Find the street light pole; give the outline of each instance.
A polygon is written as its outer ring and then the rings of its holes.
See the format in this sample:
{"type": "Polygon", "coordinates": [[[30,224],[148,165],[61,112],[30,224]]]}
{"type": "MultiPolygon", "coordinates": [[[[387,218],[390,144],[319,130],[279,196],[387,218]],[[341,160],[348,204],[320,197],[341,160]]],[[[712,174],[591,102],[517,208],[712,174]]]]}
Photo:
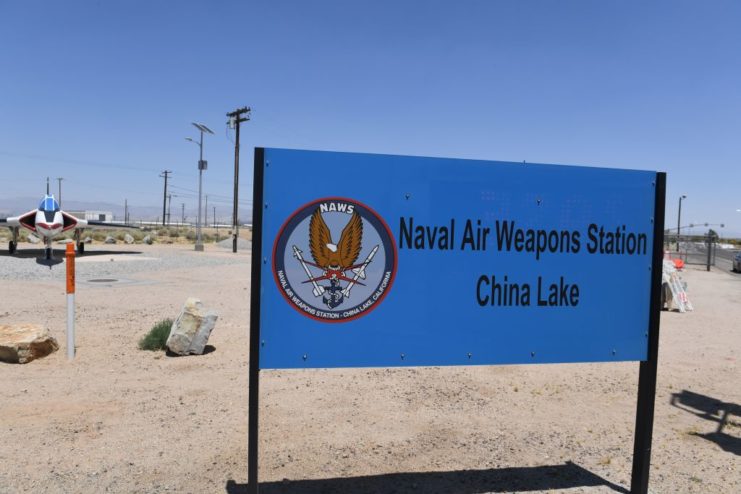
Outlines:
{"type": "Polygon", "coordinates": [[[687,195],[683,195],[679,197],[678,220],[677,227],[677,245],[679,245],[680,228],[681,220],[681,215],[682,199],[686,199],[687,195]]]}
{"type": "Polygon", "coordinates": [[[202,239],[201,228],[202,202],[202,174],[203,170],[207,169],[207,162],[203,160],[203,138],[204,132],[214,134],[209,128],[202,124],[196,123],[192,123],[200,132],[200,141],[197,142],[190,138],[186,138],[186,139],[199,145],[200,152],[198,165],[199,175],[198,206],[196,229],[196,238],[195,251],[204,251],[202,239]]]}
{"type": "Polygon", "coordinates": [[[201,233],[201,221],[202,193],[203,151],[203,131],[201,128],[200,133],[200,140],[199,145],[200,155],[198,164],[199,176],[198,199],[198,210],[196,228],[196,236],[195,251],[203,251],[203,247],[201,233]]]}

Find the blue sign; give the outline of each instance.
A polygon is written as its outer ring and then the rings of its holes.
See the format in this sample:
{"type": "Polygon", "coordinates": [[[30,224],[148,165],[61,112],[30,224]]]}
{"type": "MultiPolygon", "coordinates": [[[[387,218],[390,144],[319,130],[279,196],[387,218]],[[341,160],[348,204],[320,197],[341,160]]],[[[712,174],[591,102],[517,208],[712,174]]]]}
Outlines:
{"type": "Polygon", "coordinates": [[[264,149],[260,166],[262,201],[262,222],[253,226],[261,229],[260,314],[260,368],[427,366],[647,360],[656,177],[656,172],[583,167],[274,149],[264,149]]]}

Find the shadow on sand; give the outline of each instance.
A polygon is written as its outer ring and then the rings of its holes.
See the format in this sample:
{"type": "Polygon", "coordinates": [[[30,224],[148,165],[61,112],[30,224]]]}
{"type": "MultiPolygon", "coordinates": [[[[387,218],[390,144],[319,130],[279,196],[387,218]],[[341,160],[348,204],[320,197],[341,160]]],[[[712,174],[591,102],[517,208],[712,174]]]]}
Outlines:
{"type": "MultiPolygon", "coordinates": [[[[55,248],[53,250],[52,260],[45,260],[45,248],[23,249],[19,249],[12,255],[6,250],[0,251],[0,257],[15,257],[23,259],[31,259],[35,258],[38,264],[51,266],[64,262],[65,252],[63,247],[55,248]]],[[[140,251],[121,251],[99,250],[86,250],[84,255],[75,257],[88,257],[112,255],[138,255],[143,253],[140,251]]]]}
{"type": "MultiPolygon", "coordinates": [[[[202,355],[206,355],[211,353],[215,351],[216,349],[213,345],[207,344],[204,348],[202,355]]],[[[193,356],[191,355],[180,355],[170,351],[168,348],[166,351],[166,356],[169,357],[177,358],[187,356],[193,356]]]]}
{"type": "MultiPolygon", "coordinates": [[[[571,462],[561,465],[438,472],[398,473],[358,477],[267,482],[260,483],[259,488],[260,494],[343,494],[350,493],[359,494],[404,493],[477,494],[493,492],[526,492],[530,491],[604,486],[621,493],[628,493],[627,489],[606,480],[571,462]]],[[[230,480],[226,483],[226,493],[231,494],[248,494],[247,485],[230,480]]]]}
{"type": "Polygon", "coordinates": [[[726,402],[686,390],[679,393],[673,393],[670,403],[674,406],[704,419],[719,423],[715,432],[706,434],[692,433],[692,435],[706,439],[715,443],[725,451],[741,456],[741,438],[723,432],[732,416],[741,417],[741,408],[738,404],[726,402]]]}

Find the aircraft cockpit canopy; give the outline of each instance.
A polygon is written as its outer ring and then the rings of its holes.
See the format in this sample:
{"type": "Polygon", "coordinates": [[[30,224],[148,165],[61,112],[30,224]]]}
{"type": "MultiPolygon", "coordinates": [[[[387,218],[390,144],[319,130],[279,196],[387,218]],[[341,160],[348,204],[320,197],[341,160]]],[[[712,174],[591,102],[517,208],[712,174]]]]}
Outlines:
{"type": "Polygon", "coordinates": [[[53,196],[46,196],[41,202],[38,209],[45,212],[57,212],[60,210],[60,206],[53,196]]]}

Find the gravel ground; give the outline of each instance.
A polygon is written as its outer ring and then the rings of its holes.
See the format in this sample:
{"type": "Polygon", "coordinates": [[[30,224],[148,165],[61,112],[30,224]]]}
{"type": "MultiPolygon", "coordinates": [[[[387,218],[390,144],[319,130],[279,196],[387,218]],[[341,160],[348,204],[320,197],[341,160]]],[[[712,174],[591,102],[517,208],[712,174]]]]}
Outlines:
{"type": "MultiPolygon", "coordinates": [[[[219,241],[216,245],[222,248],[227,249],[233,249],[233,239],[227,237],[227,239],[219,241]]],[[[247,250],[251,249],[251,242],[242,238],[238,238],[238,250],[246,249],[247,250]]]]}
{"type": "MultiPolygon", "coordinates": [[[[83,281],[87,279],[125,277],[137,273],[232,264],[239,261],[232,256],[216,256],[216,252],[207,256],[199,256],[193,250],[193,246],[162,247],[156,248],[157,256],[152,256],[147,253],[153,250],[149,245],[116,245],[94,244],[88,246],[85,254],[76,259],[76,275],[78,280],[83,281]]],[[[43,257],[43,250],[29,244],[21,244],[17,255],[11,257],[7,253],[7,244],[0,243],[0,280],[65,280],[65,267],[63,261],[50,267],[35,263],[36,259],[43,257]]],[[[54,260],[61,261],[64,257],[64,245],[54,245],[54,260]]],[[[240,239],[240,241],[249,245],[248,241],[240,239]]],[[[248,248],[239,250],[248,253],[248,248]]]]}
{"type": "MultiPolygon", "coordinates": [[[[31,322],[47,325],[63,346],[58,353],[26,365],[0,364],[3,400],[0,404],[0,492],[142,492],[245,492],[248,376],[249,253],[233,254],[213,245],[200,254],[185,246],[95,246],[79,261],[78,280],[120,277],[131,283],[111,284],[80,283],[78,289],[77,358],[67,363],[64,345],[65,303],[63,281],[64,263],[49,269],[28,256],[16,259],[0,253],[0,324],[31,322]],[[136,342],[157,319],[175,316],[186,297],[195,295],[221,315],[209,342],[216,350],[203,356],[175,358],[136,349],[136,342]]],[[[261,379],[260,433],[262,493],[352,493],[623,492],[629,487],[638,363],[482,367],[263,371],[261,379]]],[[[741,350],[741,280],[727,273],[690,270],[684,273],[695,313],[663,312],[650,490],[656,493],[741,493],[741,418],[733,415],[728,425],[718,434],[719,409],[741,404],[738,361],[741,350]]]]}

